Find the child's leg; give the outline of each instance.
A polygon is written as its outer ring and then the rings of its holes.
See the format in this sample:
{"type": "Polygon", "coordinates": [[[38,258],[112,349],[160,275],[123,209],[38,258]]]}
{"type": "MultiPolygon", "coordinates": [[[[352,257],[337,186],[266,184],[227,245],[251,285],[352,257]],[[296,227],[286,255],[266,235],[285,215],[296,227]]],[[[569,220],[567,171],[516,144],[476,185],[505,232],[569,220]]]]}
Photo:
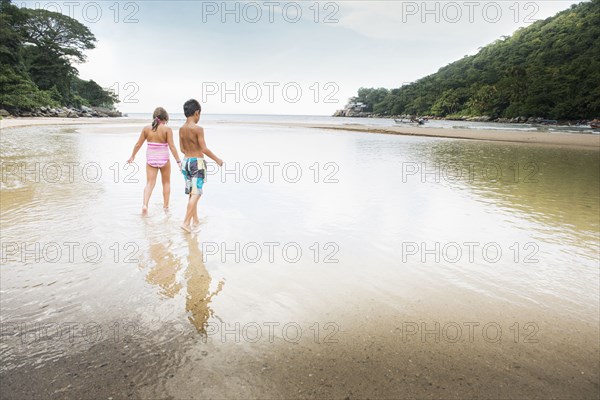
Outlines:
{"type": "MultiPolygon", "coordinates": [[[[196,202],[193,212],[192,219],[192,221],[196,227],[197,226],[201,223],[200,222],[198,217],[197,208],[198,202],[196,202]]],[[[196,184],[200,191],[201,194],[202,192],[202,188],[204,184],[204,178],[199,178],[199,179],[196,183],[196,184]]]]}
{"type": "Polygon", "coordinates": [[[200,222],[198,217],[197,210],[197,204],[199,203],[196,203],[196,208],[195,206],[194,212],[192,216],[192,224],[195,225],[199,225],[200,222]]]}
{"type": "Polygon", "coordinates": [[[198,201],[194,207],[194,212],[192,215],[192,224],[196,225],[200,225],[200,220],[198,217],[198,202],[200,202],[200,200],[198,200],[198,201]]]}
{"type": "Polygon", "coordinates": [[[169,206],[170,190],[170,181],[171,167],[170,160],[167,164],[160,169],[163,189],[164,207],[166,210],[169,206]]]}
{"type": "Polygon", "coordinates": [[[147,184],[144,190],[144,201],[142,211],[143,214],[147,213],[148,205],[152,192],[156,183],[157,173],[158,175],[158,169],[150,166],[151,165],[146,164],[147,180],[147,184]]]}
{"type": "Polygon", "coordinates": [[[192,220],[195,225],[199,225],[200,222],[198,216],[197,210],[198,202],[196,202],[194,208],[193,214],[192,216],[192,220]]]}
{"type": "Polygon", "coordinates": [[[187,207],[185,218],[182,226],[181,227],[188,232],[191,232],[190,227],[190,223],[192,218],[194,214],[194,211],[200,198],[200,195],[190,195],[190,196],[187,207]]]}

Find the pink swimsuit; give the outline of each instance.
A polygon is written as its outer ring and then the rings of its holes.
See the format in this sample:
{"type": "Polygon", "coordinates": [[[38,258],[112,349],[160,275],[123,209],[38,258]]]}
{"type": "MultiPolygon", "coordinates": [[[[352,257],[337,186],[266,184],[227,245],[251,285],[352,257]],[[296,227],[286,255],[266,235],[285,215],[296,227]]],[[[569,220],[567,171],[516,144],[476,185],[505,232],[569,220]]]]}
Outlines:
{"type": "Polygon", "coordinates": [[[157,168],[161,168],[166,165],[169,160],[169,152],[168,143],[160,143],[148,142],[147,153],[147,164],[153,167],[157,168]]]}

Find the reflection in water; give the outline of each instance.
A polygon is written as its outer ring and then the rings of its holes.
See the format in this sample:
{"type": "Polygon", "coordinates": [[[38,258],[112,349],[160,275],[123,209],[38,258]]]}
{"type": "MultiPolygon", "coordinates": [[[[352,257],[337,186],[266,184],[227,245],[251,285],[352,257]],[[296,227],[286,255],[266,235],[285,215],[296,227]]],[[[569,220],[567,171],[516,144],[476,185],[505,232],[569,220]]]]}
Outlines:
{"type": "MultiPolygon", "coordinates": [[[[209,305],[212,300],[222,289],[224,282],[220,281],[217,285],[217,289],[211,293],[210,289],[212,280],[204,263],[197,235],[186,235],[185,242],[188,248],[187,267],[184,272],[184,277],[186,288],[185,299],[185,308],[188,315],[187,318],[200,334],[205,335],[209,319],[215,314],[209,305]]],[[[146,276],[147,282],[160,288],[160,294],[166,298],[174,299],[185,284],[178,280],[178,275],[185,263],[182,256],[175,254],[174,249],[176,247],[172,238],[167,238],[168,233],[162,232],[158,235],[151,232],[158,227],[145,220],[147,236],[150,241],[148,252],[150,260],[139,265],[143,268],[145,264],[150,263],[151,267],[146,276]]]]}
{"type": "Polygon", "coordinates": [[[188,319],[202,335],[206,335],[206,328],[210,317],[214,314],[209,305],[213,297],[217,295],[222,289],[224,281],[219,282],[216,289],[213,293],[209,294],[210,290],[211,278],[205,266],[199,246],[197,235],[186,235],[187,242],[189,247],[188,261],[188,265],[186,273],[187,285],[186,308],[188,312],[188,319]]]}
{"type": "Polygon", "coordinates": [[[169,298],[173,298],[180,290],[182,286],[176,279],[176,275],[181,267],[181,260],[175,256],[169,249],[173,244],[171,240],[168,240],[167,244],[158,241],[150,243],[149,254],[154,263],[154,265],[147,274],[146,279],[148,283],[156,285],[161,288],[161,294],[169,298]]]}
{"type": "MultiPolygon", "coordinates": [[[[455,181],[457,185],[468,185],[474,194],[481,198],[504,206],[519,213],[523,217],[541,224],[554,230],[554,234],[570,241],[585,242],[591,243],[591,248],[596,247],[599,224],[598,216],[600,212],[600,154],[596,149],[586,150],[545,147],[523,146],[448,141],[435,143],[425,150],[426,154],[421,154],[438,166],[463,169],[463,176],[455,181]],[[471,176],[466,173],[467,167],[471,167],[471,176]]],[[[452,179],[443,179],[450,184],[452,179]]]]}
{"type": "MultiPolygon", "coordinates": [[[[390,138],[383,135],[378,137],[357,136],[357,154],[369,159],[353,177],[360,177],[361,189],[352,200],[362,199],[354,220],[362,220],[354,229],[363,231],[391,261],[383,261],[383,265],[392,265],[406,259],[407,280],[422,279],[432,286],[449,283],[463,293],[469,292],[506,303],[521,304],[532,309],[544,308],[585,321],[598,318],[598,270],[600,218],[600,156],[597,148],[579,149],[437,139],[390,138]],[[462,246],[468,242],[498,247],[499,259],[493,262],[481,252],[471,259],[465,246],[461,249],[458,260],[444,255],[443,247],[456,243],[462,246]],[[415,258],[411,260],[402,250],[402,245],[411,243],[420,244],[415,258]],[[435,259],[425,252],[438,246],[435,259]],[[379,232],[372,228],[374,220],[379,224],[379,232]]],[[[391,268],[386,267],[378,283],[379,287],[389,280],[391,268]]],[[[439,289],[433,293],[442,300],[448,294],[439,289]]],[[[373,258],[378,254],[371,252],[368,257],[373,258]]]]}

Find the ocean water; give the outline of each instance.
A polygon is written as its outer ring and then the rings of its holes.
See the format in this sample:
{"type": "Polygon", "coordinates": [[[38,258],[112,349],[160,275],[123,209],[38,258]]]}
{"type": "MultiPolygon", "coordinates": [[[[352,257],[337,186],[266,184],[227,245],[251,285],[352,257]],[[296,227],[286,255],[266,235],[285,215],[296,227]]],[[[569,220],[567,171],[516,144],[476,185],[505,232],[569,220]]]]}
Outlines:
{"type": "MultiPolygon", "coordinates": [[[[235,122],[244,123],[292,123],[323,124],[344,125],[359,124],[368,126],[381,127],[400,126],[391,118],[354,118],[325,116],[281,115],[254,115],[232,114],[202,114],[202,122],[227,123],[235,122]]],[[[548,132],[581,133],[600,134],[599,130],[584,125],[580,126],[529,124],[512,124],[489,122],[455,121],[436,120],[430,120],[423,126],[431,128],[460,129],[493,130],[533,131],[548,132]]],[[[128,118],[151,120],[152,113],[128,113],[128,118]]],[[[186,119],[182,113],[172,113],[170,116],[172,124],[180,124],[186,119]]]]}
{"type": "MultiPolygon", "coordinates": [[[[600,198],[600,162],[598,149],[586,150],[259,125],[262,117],[235,117],[205,116],[207,145],[226,162],[221,171],[210,160],[204,194],[199,203],[200,227],[191,235],[180,229],[187,201],[180,172],[171,168],[170,210],[163,210],[160,180],[155,187],[147,218],[140,214],[145,177],[145,146],[131,166],[125,165],[141,126],[119,122],[109,125],[4,129],[1,136],[2,167],[0,300],[2,332],[0,377],[9,396],[83,397],[91,386],[97,395],[152,397],[291,397],[308,388],[309,397],[366,396],[377,386],[384,397],[400,397],[406,388],[423,388],[423,370],[435,382],[445,382],[459,398],[475,394],[462,381],[500,397],[544,396],[574,394],[582,399],[597,393],[598,366],[600,198]]],[[[264,117],[270,121],[293,121],[293,117],[264,117]]],[[[435,387],[428,393],[443,396],[445,391],[435,387]]],[[[317,122],[344,120],[314,117],[317,122]]],[[[174,115],[171,126],[182,120],[174,115]]]]}

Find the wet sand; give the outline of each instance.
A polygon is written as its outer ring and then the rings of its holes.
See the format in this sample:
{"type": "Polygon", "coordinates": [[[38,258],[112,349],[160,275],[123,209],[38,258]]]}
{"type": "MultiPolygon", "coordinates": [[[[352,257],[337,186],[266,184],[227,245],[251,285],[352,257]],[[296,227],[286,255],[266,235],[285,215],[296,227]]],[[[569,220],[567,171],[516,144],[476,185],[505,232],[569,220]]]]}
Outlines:
{"type": "MultiPolygon", "coordinates": [[[[565,320],[541,322],[534,342],[528,343],[521,336],[516,344],[510,327],[514,322],[508,315],[494,321],[477,318],[475,313],[461,320],[458,312],[449,310],[444,319],[437,319],[435,311],[425,312],[423,304],[408,304],[405,311],[383,306],[379,302],[364,299],[362,304],[354,303],[344,311],[332,310],[340,330],[326,340],[322,335],[316,343],[312,331],[307,331],[297,343],[276,336],[271,344],[265,336],[256,343],[236,342],[232,333],[224,341],[219,333],[202,339],[185,336],[164,343],[144,332],[144,341],[126,338],[118,342],[108,340],[91,345],[86,351],[65,355],[39,368],[30,365],[14,369],[3,377],[3,399],[68,399],[93,398],[174,399],[226,398],[237,399],[415,399],[455,399],[474,398],[499,399],[598,399],[598,349],[593,327],[577,327],[580,333],[564,341],[555,326],[565,324],[565,320]],[[467,322],[475,324],[473,340],[463,338],[454,344],[454,333],[429,334],[407,333],[409,325],[425,323],[427,328],[434,332],[435,321],[442,326],[455,323],[464,327],[467,322]],[[502,338],[495,343],[495,331],[490,329],[487,339],[481,336],[483,323],[496,323],[503,328],[502,338]],[[552,364],[545,361],[554,354],[556,359],[552,364]],[[185,346],[192,339],[194,346],[185,346]]],[[[31,344],[31,352],[44,344],[31,344]]],[[[437,303],[437,313],[445,308],[437,303]]],[[[469,303],[461,292],[461,301],[469,303]]],[[[462,311],[476,307],[465,305],[462,311]]]]}
{"type": "Polygon", "coordinates": [[[426,137],[477,140],[496,142],[519,143],[535,145],[546,145],[577,148],[596,148],[600,149],[600,135],[572,133],[554,133],[544,132],[484,130],[466,129],[450,129],[419,127],[372,127],[358,124],[354,125],[343,125],[345,126],[322,124],[324,125],[304,124],[294,124],[297,126],[302,126],[311,128],[363,132],[426,137]]]}

